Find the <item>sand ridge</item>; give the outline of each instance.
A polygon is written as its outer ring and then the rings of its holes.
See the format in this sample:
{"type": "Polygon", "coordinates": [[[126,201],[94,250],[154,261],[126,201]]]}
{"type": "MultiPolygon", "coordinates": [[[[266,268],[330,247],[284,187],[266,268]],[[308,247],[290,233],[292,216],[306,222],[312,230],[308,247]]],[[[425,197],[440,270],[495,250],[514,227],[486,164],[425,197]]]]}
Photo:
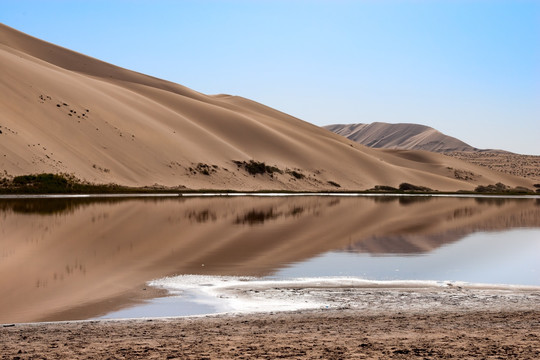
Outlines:
{"type": "Polygon", "coordinates": [[[475,151],[477,149],[456,138],[444,134],[433,128],[424,125],[409,123],[399,123],[393,124],[381,122],[375,122],[367,124],[360,123],[356,124],[336,124],[324,126],[324,128],[361,144],[374,148],[402,149],[403,150],[422,150],[434,152],[463,151],[475,151]]]}
{"type": "Polygon", "coordinates": [[[0,24],[0,61],[4,74],[0,80],[0,170],[10,176],[42,172],[67,172],[85,181],[136,186],[158,185],[197,189],[259,190],[264,189],[301,190],[369,189],[376,185],[397,186],[404,181],[438,190],[473,190],[476,186],[501,182],[510,186],[533,187],[530,180],[499,173],[455,159],[428,153],[422,155],[423,161],[410,161],[395,151],[380,151],[362,146],[308,123],[245,98],[226,95],[209,96],[170,82],[120,68],[37,39],[0,24]],[[273,173],[252,174],[237,166],[233,161],[260,161],[281,171],[273,173]],[[456,169],[474,175],[464,178],[455,176],[456,169]]]}

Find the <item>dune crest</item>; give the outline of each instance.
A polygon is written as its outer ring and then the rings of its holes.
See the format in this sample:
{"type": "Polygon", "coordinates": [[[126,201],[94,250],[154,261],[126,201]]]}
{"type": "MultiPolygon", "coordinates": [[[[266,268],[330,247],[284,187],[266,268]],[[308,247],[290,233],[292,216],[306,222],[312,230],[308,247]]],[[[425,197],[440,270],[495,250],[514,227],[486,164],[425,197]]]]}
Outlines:
{"type": "Polygon", "coordinates": [[[291,190],[363,190],[378,185],[398,186],[402,181],[445,191],[472,190],[479,184],[505,183],[510,186],[533,187],[530,180],[498,173],[458,160],[430,153],[404,153],[371,149],[286,114],[241,97],[224,95],[209,96],[170,82],[127,70],[37,39],[0,24],[0,64],[3,74],[0,80],[0,170],[10,176],[42,172],[69,173],[85,181],[133,186],[150,186],[156,184],[171,187],[248,190],[274,189],[291,190]],[[252,159],[277,170],[254,173],[239,164],[252,159]],[[473,175],[465,177],[455,175],[456,171],[473,175]]]}

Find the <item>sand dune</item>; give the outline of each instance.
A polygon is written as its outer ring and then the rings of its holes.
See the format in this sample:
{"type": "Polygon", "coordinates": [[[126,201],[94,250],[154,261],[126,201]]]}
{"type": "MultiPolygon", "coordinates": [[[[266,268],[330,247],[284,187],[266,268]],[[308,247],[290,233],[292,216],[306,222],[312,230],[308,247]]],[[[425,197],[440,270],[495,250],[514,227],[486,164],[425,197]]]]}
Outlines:
{"type": "Polygon", "coordinates": [[[324,128],[361,144],[374,148],[381,148],[411,150],[424,150],[434,152],[465,151],[473,151],[479,150],[456,138],[444,134],[433,128],[419,124],[407,123],[400,123],[394,124],[378,122],[367,124],[336,124],[324,126],[324,128]]]}
{"type": "Polygon", "coordinates": [[[440,190],[472,190],[477,185],[501,182],[511,186],[532,187],[532,181],[499,173],[457,160],[430,153],[404,153],[371,149],[286,114],[241,97],[224,95],[209,96],[170,82],[120,68],[31,37],[0,24],[0,64],[2,71],[0,82],[0,170],[10,176],[41,172],[70,173],[83,180],[98,183],[113,183],[132,186],[150,186],[156,184],[172,187],[251,190],[268,189],[311,190],[337,189],[331,182],[339,184],[341,189],[360,190],[379,185],[398,186],[403,181],[440,190]],[[279,168],[282,173],[252,175],[232,161],[255,160],[279,168]],[[456,171],[473,175],[465,177],[455,175],[456,171]]]}
{"type": "Polygon", "coordinates": [[[336,124],[323,127],[360,144],[374,148],[398,149],[407,150],[422,150],[440,153],[480,166],[500,172],[530,179],[536,182],[540,181],[540,156],[517,154],[501,150],[485,150],[475,148],[453,137],[448,136],[432,128],[423,125],[404,123],[393,124],[376,122],[369,124],[336,124]]]}
{"type": "Polygon", "coordinates": [[[397,249],[402,253],[425,253],[457,240],[472,232],[540,226],[540,210],[535,199],[486,199],[433,198],[418,202],[410,199],[312,197],[216,198],[57,200],[3,200],[0,204],[0,273],[10,275],[0,278],[0,288],[11,296],[0,297],[0,322],[75,319],[94,317],[125,306],[145,295],[146,281],[177,274],[238,275],[261,276],[268,275],[288,264],[305,260],[329,251],[345,249],[374,254],[384,254],[397,249]]]}

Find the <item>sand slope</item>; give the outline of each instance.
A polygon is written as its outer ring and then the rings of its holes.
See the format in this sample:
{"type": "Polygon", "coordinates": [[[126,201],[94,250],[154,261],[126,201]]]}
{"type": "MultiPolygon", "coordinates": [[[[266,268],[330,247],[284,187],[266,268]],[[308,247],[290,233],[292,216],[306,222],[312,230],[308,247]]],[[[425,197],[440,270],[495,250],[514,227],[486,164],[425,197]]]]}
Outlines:
{"type": "Polygon", "coordinates": [[[475,185],[502,182],[508,185],[532,187],[531,181],[495,172],[457,160],[430,153],[405,153],[370,149],[308,123],[244,98],[225,95],[208,96],[179,85],[120,68],[45,42],[0,24],[0,132],[0,171],[10,175],[44,172],[66,172],[91,182],[144,186],[156,184],[197,188],[255,190],[260,189],[336,189],[328,181],[336,182],[344,189],[358,190],[380,185],[397,186],[404,181],[440,190],[474,189],[475,185]],[[233,160],[247,161],[251,158],[282,169],[283,174],[261,174],[253,176],[234,165],[233,160]],[[456,169],[474,175],[469,177],[455,176],[456,169]],[[291,174],[293,170],[305,176],[301,180],[291,174]]]}
{"type": "Polygon", "coordinates": [[[400,123],[394,124],[378,122],[367,124],[337,124],[324,126],[324,128],[364,145],[375,148],[382,148],[412,150],[423,150],[435,152],[462,151],[475,151],[477,149],[456,138],[444,134],[433,128],[419,124],[405,123],[400,123]]]}

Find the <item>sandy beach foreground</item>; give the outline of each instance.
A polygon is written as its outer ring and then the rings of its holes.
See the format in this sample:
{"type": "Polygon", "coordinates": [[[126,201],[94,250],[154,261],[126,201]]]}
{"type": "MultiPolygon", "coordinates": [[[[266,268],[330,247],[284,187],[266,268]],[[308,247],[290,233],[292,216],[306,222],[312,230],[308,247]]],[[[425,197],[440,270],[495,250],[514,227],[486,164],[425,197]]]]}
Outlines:
{"type": "Polygon", "coordinates": [[[76,359],[99,358],[219,359],[230,358],[323,358],[327,359],[406,358],[440,359],[445,358],[510,358],[531,359],[540,357],[540,294],[537,289],[470,289],[451,286],[447,288],[400,288],[291,289],[297,292],[317,292],[320,298],[342,299],[342,306],[303,311],[248,314],[232,314],[182,318],[13,324],[6,324],[0,327],[0,352],[3,359],[65,358],[76,359]]]}

